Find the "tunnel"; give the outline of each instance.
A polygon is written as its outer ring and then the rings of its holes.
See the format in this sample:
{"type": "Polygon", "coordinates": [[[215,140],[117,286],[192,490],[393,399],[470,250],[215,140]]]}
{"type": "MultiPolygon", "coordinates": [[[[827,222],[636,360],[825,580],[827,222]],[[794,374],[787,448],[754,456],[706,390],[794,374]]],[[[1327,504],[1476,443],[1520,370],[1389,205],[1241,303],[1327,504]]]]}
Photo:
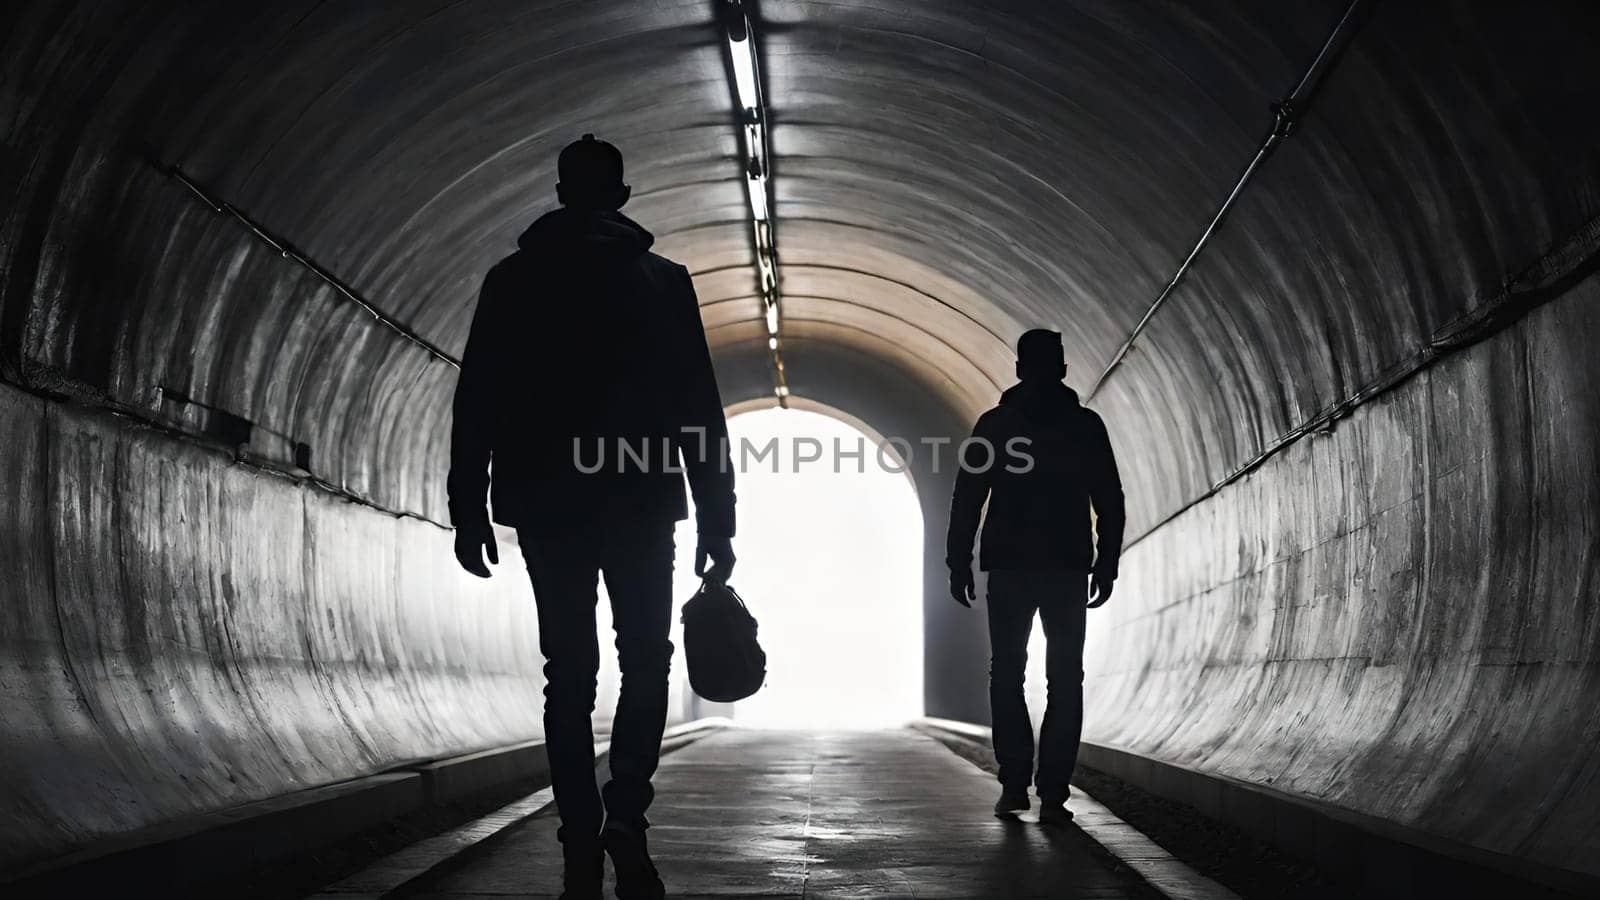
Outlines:
{"type": "MultiPolygon", "coordinates": [[[[532,595],[509,534],[496,578],[477,581],[456,567],[445,497],[453,390],[483,275],[554,200],[557,151],[588,132],[621,148],[634,194],[625,209],[691,274],[724,405],[731,412],[775,407],[817,411],[906,442],[905,464],[923,514],[923,720],[914,731],[773,739],[731,726],[664,757],[662,778],[716,794],[711,774],[738,763],[831,772],[840,791],[873,789],[873,759],[946,798],[967,797],[944,745],[985,740],[989,646],[980,614],[950,602],[944,556],[956,446],[1013,379],[1015,341],[1030,327],[1061,332],[1071,386],[1105,421],[1127,492],[1127,533],[1116,598],[1088,617],[1082,766],[1156,804],[1175,805],[1333,874],[1334,896],[1436,896],[1429,879],[1451,877],[1453,897],[1600,893],[1600,140],[1600,9],[1590,2],[1044,0],[718,0],[208,4],[21,1],[1,10],[0,440],[0,882],[219,864],[240,842],[203,837],[299,801],[362,792],[393,815],[449,786],[438,761],[538,754],[543,686],[532,595]]],[[[688,739],[713,714],[678,686],[671,719],[688,739]]],[[[1112,896],[1036,886],[970,896],[1112,896]]],[[[883,894],[929,896],[914,869],[883,894]]],[[[332,835],[331,814],[289,830],[332,835]]],[[[957,881],[1006,875],[977,861],[957,881]]]]}

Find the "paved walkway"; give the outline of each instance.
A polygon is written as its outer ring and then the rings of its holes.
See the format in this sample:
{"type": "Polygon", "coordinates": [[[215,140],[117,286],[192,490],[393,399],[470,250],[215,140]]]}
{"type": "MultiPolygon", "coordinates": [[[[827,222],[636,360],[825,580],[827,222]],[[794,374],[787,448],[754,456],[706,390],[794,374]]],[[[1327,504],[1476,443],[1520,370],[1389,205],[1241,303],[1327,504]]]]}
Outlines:
{"type": "MultiPolygon", "coordinates": [[[[997,788],[991,778],[929,737],[908,730],[844,733],[789,732],[728,729],[663,757],[651,819],[651,845],[671,897],[940,898],[1160,898],[1128,871],[1112,872],[1109,859],[1077,828],[1044,828],[1031,822],[1003,822],[990,815],[997,788]]],[[[407,897],[555,897],[560,890],[560,856],[553,810],[547,810],[475,850],[462,864],[407,885],[407,897]]]]}

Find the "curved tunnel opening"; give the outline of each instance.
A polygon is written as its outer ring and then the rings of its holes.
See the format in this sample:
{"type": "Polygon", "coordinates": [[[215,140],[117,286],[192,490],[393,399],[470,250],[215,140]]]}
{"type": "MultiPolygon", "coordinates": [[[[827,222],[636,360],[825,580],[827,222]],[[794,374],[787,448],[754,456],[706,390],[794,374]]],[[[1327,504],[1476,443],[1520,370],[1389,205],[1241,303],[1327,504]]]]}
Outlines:
{"type": "MultiPolygon", "coordinates": [[[[733,582],[759,619],[768,675],[762,691],[726,711],[736,724],[761,727],[826,729],[896,727],[923,715],[922,514],[912,481],[893,458],[879,465],[880,440],[828,408],[809,404],[812,409],[765,407],[729,417],[741,512],[738,565],[733,582]]],[[[692,527],[679,528],[678,597],[694,589],[692,527]]],[[[721,712],[713,704],[702,704],[697,713],[721,712]]]]}

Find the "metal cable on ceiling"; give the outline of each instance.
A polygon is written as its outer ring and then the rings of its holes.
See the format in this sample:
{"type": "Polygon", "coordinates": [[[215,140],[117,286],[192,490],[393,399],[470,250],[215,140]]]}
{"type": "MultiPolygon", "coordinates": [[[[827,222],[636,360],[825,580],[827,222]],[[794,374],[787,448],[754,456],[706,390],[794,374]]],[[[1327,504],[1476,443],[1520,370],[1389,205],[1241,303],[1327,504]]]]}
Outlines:
{"type": "Polygon", "coordinates": [[[1334,27],[1315,58],[1288,96],[1272,106],[1274,118],[1269,132],[1231,190],[1190,251],[1139,321],[1119,347],[1083,400],[1092,399],[1120,365],[1156,314],[1173,294],[1264,162],[1291,133],[1305,111],[1313,94],[1349,43],[1362,18],[1357,15],[1370,0],[1353,0],[1334,27]]]}
{"type": "Polygon", "coordinates": [[[338,294],[359,307],[377,323],[407,342],[425,351],[438,360],[456,369],[461,368],[459,360],[384,312],[336,275],[238,208],[214,196],[176,165],[153,164],[157,169],[183,186],[194,196],[214,211],[231,217],[251,232],[254,238],[270,247],[284,258],[299,265],[331,288],[338,294]]]}

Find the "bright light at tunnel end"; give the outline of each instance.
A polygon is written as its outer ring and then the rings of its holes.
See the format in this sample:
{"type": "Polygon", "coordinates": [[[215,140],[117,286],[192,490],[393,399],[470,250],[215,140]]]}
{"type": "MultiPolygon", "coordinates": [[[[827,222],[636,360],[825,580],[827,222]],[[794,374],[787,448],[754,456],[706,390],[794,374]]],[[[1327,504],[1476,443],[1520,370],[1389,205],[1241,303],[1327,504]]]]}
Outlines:
{"type": "MultiPolygon", "coordinates": [[[[729,714],[734,722],[746,728],[871,729],[898,727],[921,715],[924,684],[922,650],[922,511],[909,476],[882,471],[871,464],[873,437],[831,414],[770,408],[733,415],[727,422],[734,444],[777,448],[774,454],[750,465],[738,482],[742,507],[735,584],[759,622],[762,642],[768,655],[766,684],[753,696],[734,704],[729,714]],[[833,445],[848,453],[865,451],[865,467],[830,465],[833,445]],[[827,561],[823,564],[795,565],[795,560],[827,561]]],[[[676,597],[689,597],[698,585],[693,573],[694,526],[686,520],[680,542],[676,597]]]]}

